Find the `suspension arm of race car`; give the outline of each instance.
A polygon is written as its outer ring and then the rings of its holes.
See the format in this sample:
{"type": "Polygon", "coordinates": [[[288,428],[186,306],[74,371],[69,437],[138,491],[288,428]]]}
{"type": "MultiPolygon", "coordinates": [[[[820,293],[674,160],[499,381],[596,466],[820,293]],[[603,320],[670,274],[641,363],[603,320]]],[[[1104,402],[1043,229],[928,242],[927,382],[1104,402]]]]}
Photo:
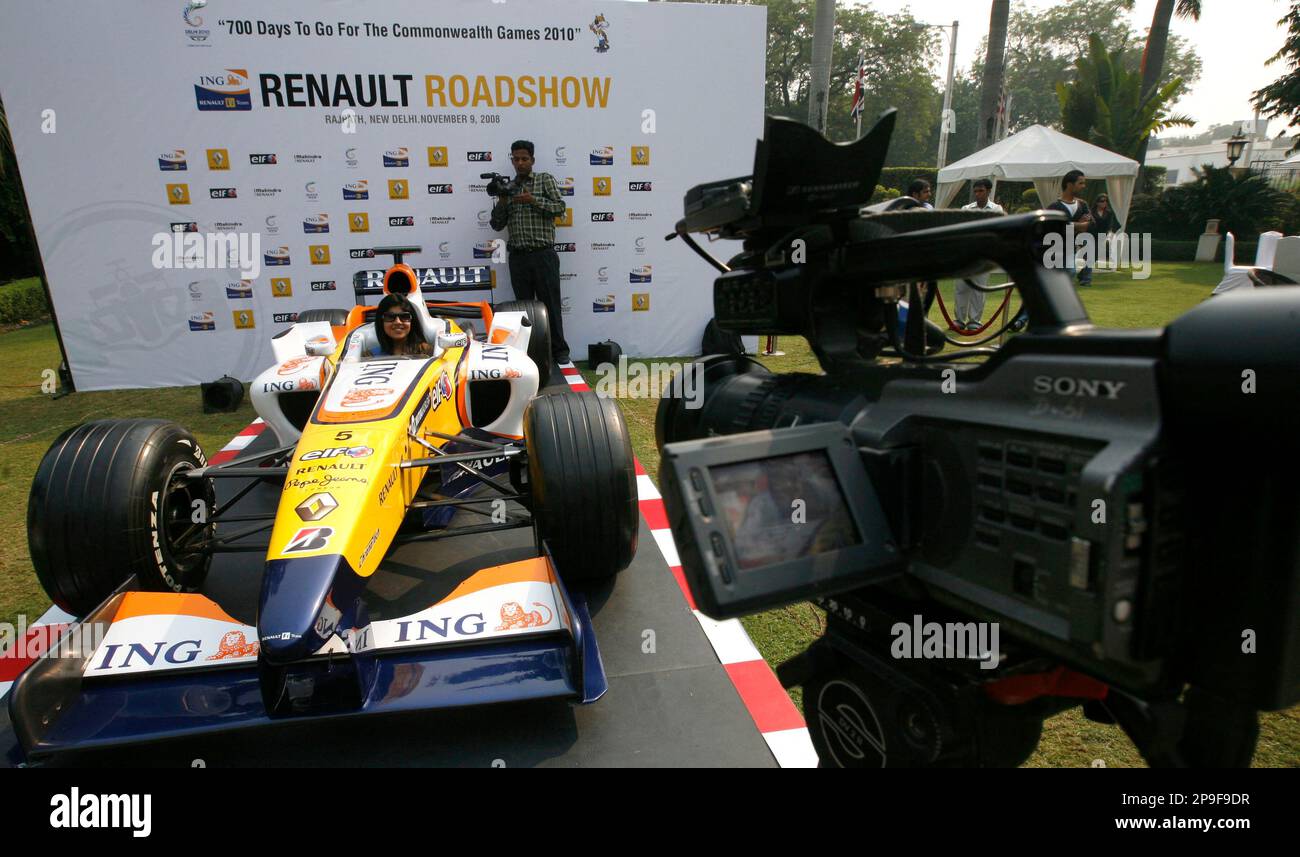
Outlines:
{"type": "Polygon", "coordinates": [[[291,454],[296,450],[296,443],[253,455],[241,457],[228,462],[194,469],[178,474],[179,478],[189,479],[254,477],[287,475],[288,465],[271,467],[245,466],[291,454]]]}
{"type": "Polygon", "coordinates": [[[264,518],[249,518],[253,520],[262,520],[259,525],[239,532],[203,540],[193,544],[178,541],[177,548],[189,551],[207,551],[212,553],[233,552],[240,552],[258,550],[265,551],[269,543],[258,545],[234,545],[233,543],[263,531],[271,529],[274,525],[275,515],[269,515],[264,518]]]}
{"type": "Polygon", "coordinates": [[[400,534],[393,539],[394,545],[423,541],[437,540],[456,536],[499,531],[533,526],[532,521],[527,519],[516,519],[501,523],[478,525],[450,528],[438,531],[414,534],[400,534]]]}
{"type": "MultiPolygon", "coordinates": [[[[506,485],[479,472],[464,462],[482,459],[482,453],[447,453],[428,443],[413,432],[410,437],[418,443],[434,453],[434,457],[410,460],[399,463],[398,467],[405,469],[454,463],[465,473],[480,482],[494,488],[503,495],[513,494],[514,490],[512,486],[506,485]]],[[[501,447],[493,446],[493,451],[508,459],[523,454],[524,450],[518,447],[508,446],[501,447]]]]}

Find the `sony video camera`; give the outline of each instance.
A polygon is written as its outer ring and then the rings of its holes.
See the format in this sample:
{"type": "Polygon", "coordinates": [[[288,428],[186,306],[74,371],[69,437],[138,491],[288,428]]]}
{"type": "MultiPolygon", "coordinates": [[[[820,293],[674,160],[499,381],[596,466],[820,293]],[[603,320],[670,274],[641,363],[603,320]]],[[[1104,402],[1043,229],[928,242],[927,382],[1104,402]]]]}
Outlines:
{"type": "Polygon", "coordinates": [[[489,180],[486,189],[487,194],[492,197],[513,196],[517,183],[516,177],[510,177],[495,172],[482,173],[479,178],[489,180]]]}
{"type": "MultiPolygon", "coordinates": [[[[864,211],[879,178],[895,118],[891,110],[857,143],[837,145],[797,122],[769,117],[751,175],[693,188],[675,233],[706,257],[689,233],[743,240],[743,249],[714,282],[714,310],[719,327],[739,334],[804,336],[825,374],[774,374],[751,357],[713,355],[699,360],[695,401],[668,390],[656,416],[663,495],[690,589],[704,613],[723,618],[813,598],[827,611],[827,635],[777,672],[787,686],[803,684],[806,719],[823,763],[856,766],[1018,765],[1034,750],[1045,717],[1082,703],[1087,717],[1120,724],[1152,765],[1245,765],[1254,753],[1258,711],[1284,708],[1300,700],[1300,289],[1280,287],[1214,297],[1160,330],[1112,330],[1093,327],[1067,273],[1043,267],[1043,245],[1065,219],[1048,211],[1004,218],[963,211],[864,211]],[[955,340],[903,305],[918,307],[922,285],[997,269],[1007,273],[1022,305],[1030,327],[998,349],[955,340]],[[994,632],[967,648],[953,643],[974,629],[994,632]]],[[[1140,301],[1147,286],[1134,282],[1129,300],[1140,301]]]]}

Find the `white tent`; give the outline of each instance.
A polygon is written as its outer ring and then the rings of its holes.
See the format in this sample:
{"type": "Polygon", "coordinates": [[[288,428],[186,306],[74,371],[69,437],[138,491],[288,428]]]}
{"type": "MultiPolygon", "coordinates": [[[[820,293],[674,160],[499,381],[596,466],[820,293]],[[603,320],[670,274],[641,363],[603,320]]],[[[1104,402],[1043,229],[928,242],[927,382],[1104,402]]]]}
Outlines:
{"type": "Polygon", "coordinates": [[[934,203],[941,208],[950,205],[966,181],[981,178],[1034,182],[1041,203],[1045,206],[1059,197],[1060,179],[1068,172],[1075,169],[1083,171],[1089,180],[1105,179],[1112,207],[1121,225],[1126,224],[1139,166],[1138,162],[1040,125],[1034,125],[940,170],[938,175],[939,185],[934,203]]]}
{"type": "Polygon", "coordinates": [[[1279,166],[1285,166],[1300,167],[1300,154],[1297,154],[1281,162],[1279,166]]]}

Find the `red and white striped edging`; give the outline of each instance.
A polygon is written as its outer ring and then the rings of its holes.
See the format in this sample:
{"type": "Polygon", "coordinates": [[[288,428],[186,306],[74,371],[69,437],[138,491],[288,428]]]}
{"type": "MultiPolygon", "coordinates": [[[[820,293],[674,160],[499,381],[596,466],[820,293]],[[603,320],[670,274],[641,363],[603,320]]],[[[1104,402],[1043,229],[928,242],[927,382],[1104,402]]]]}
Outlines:
{"type": "MultiPolygon", "coordinates": [[[[758,652],[739,621],[734,619],[718,622],[697,610],[686,582],[661,496],[651,478],[637,459],[635,466],[640,510],[662,555],[682,594],[701,626],[720,661],[776,760],[783,767],[816,767],[818,760],[803,718],[767,663],[758,652]]],[[[571,364],[564,364],[561,369],[570,387],[577,391],[589,390],[578,369],[571,364]]]]}
{"type": "Polygon", "coordinates": [[[257,418],[237,435],[221,450],[213,455],[209,460],[209,465],[217,465],[226,463],[236,458],[238,454],[253,442],[267,427],[262,418],[257,418]]]}
{"type": "MultiPolygon", "coordinates": [[[[22,648],[16,643],[0,654],[0,699],[5,696],[16,678],[57,639],[76,618],[55,606],[51,606],[45,614],[27,629],[22,648]]],[[[232,460],[267,428],[262,419],[257,419],[238,434],[222,449],[209,459],[209,465],[221,464],[232,460]]]]}
{"type": "Polygon", "coordinates": [[[11,646],[0,654],[0,700],[4,697],[18,676],[38,657],[45,653],[63,634],[75,617],[52,605],[41,618],[27,628],[22,641],[15,640],[11,646]]]}

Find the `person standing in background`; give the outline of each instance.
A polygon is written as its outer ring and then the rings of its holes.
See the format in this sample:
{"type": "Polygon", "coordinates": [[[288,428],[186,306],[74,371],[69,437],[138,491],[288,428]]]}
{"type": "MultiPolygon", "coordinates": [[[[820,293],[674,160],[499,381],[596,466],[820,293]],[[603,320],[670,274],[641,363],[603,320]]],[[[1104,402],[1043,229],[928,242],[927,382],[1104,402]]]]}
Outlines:
{"type": "MultiPolygon", "coordinates": [[[[956,320],[963,333],[973,333],[979,329],[985,306],[986,293],[980,289],[988,287],[989,274],[985,273],[966,279],[958,280],[955,288],[956,320]]],[[[1005,209],[991,200],[992,182],[987,179],[977,179],[973,185],[974,202],[964,206],[962,210],[987,212],[999,215],[1006,215],[1005,209]]]]}
{"type": "Polygon", "coordinates": [[[548,173],[534,173],[534,144],[526,139],[511,143],[511,160],[517,176],[491,210],[490,225],[496,231],[508,228],[507,251],[512,284],[516,297],[522,300],[538,299],[545,305],[549,318],[553,359],[563,365],[571,359],[562,328],[559,258],[555,250],[555,219],[564,215],[565,207],[555,177],[548,173]]]}
{"type": "Polygon", "coordinates": [[[922,207],[929,209],[933,208],[931,201],[933,195],[933,191],[929,181],[921,178],[916,178],[910,184],[908,190],[907,195],[921,204],[922,207]]]}
{"type": "Polygon", "coordinates": [[[1101,248],[1107,241],[1109,235],[1119,230],[1118,218],[1110,207],[1109,198],[1105,193],[1099,195],[1092,206],[1092,223],[1090,229],[1098,249],[1098,258],[1101,259],[1101,248]]]}
{"type": "MultiPolygon", "coordinates": [[[[1075,235],[1090,233],[1092,226],[1092,217],[1090,208],[1082,196],[1087,184],[1085,174],[1079,170],[1072,170],[1064,176],[1061,183],[1062,191],[1060,198],[1046,207],[1047,211],[1057,211],[1065,213],[1074,226],[1075,235]]],[[[1066,269],[1072,280],[1076,277],[1075,246],[1065,246],[1065,261],[1066,269]]],[[[1092,268],[1086,266],[1076,274],[1080,286],[1091,286],[1092,268]]]]}

